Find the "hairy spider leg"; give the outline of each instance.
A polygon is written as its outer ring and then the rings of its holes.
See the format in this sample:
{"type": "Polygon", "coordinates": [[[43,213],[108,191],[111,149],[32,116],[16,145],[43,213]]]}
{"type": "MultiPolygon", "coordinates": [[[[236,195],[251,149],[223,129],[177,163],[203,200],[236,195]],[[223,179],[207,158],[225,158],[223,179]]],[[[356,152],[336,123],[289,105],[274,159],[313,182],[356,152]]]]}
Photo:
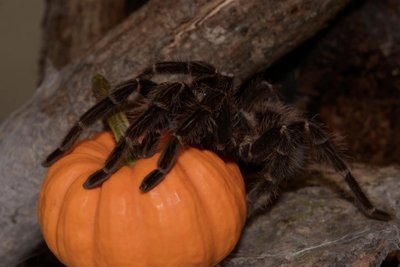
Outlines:
{"type": "Polygon", "coordinates": [[[148,192],[160,183],[164,179],[166,175],[171,169],[175,163],[177,158],[179,154],[179,151],[182,146],[181,142],[179,141],[178,136],[174,135],[168,142],[166,146],[163,150],[157,163],[157,168],[150,172],[143,180],[139,188],[143,192],[148,192]]]}
{"type": "Polygon", "coordinates": [[[157,168],[149,173],[143,180],[140,186],[140,190],[143,192],[148,192],[156,186],[163,180],[175,163],[181,147],[183,147],[186,142],[182,139],[186,136],[192,136],[196,130],[197,126],[196,124],[201,124],[198,122],[205,122],[206,120],[210,120],[210,114],[208,110],[200,109],[196,111],[182,123],[176,131],[172,133],[172,136],[163,150],[157,163],[157,168]]]}
{"type": "Polygon", "coordinates": [[[144,97],[148,92],[149,90],[155,83],[149,80],[154,74],[188,74],[195,77],[210,74],[216,73],[216,69],[212,65],[199,61],[178,62],[168,61],[159,62],[150,67],[145,69],[136,79],[129,80],[118,85],[115,88],[107,97],[100,101],[79,118],[79,119],[69,131],[59,147],[48,156],[42,163],[43,167],[48,167],[64,155],[74,144],[84,130],[86,128],[94,123],[99,118],[103,117],[126,100],[134,91],[139,91],[144,97]]]}
{"type": "Polygon", "coordinates": [[[340,156],[332,141],[327,132],[323,130],[320,126],[313,122],[305,122],[304,127],[310,138],[309,138],[312,143],[312,145],[322,160],[329,163],[333,168],[337,172],[343,177],[351,190],[354,194],[356,200],[360,209],[366,216],[371,218],[380,220],[387,221],[391,219],[391,215],[384,211],[377,209],[371,202],[362,190],[360,186],[355,178],[352,174],[349,168],[345,162],[340,156]]]}
{"type": "Polygon", "coordinates": [[[249,149],[250,154],[258,161],[264,162],[265,164],[259,175],[260,179],[253,186],[248,192],[247,197],[249,210],[248,215],[250,217],[261,210],[266,206],[271,203],[273,199],[278,195],[279,187],[283,181],[289,179],[303,170],[307,162],[305,155],[306,146],[304,144],[302,136],[297,133],[298,121],[287,125],[282,125],[271,128],[264,132],[253,144],[249,149]]]}
{"type": "Polygon", "coordinates": [[[106,115],[120,105],[125,102],[128,97],[134,92],[145,96],[155,84],[153,81],[137,78],[118,84],[107,97],[100,101],[82,115],[70,130],[62,141],[60,146],[49,155],[42,164],[45,167],[49,167],[71,149],[73,145],[85,129],[91,125],[100,118],[106,115]]]}
{"type": "MultiPolygon", "coordinates": [[[[205,79],[216,79],[217,83],[210,87],[206,89],[208,92],[201,101],[197,109],[192,113],[179,125],[175,131],[172,131],[172,136],[160,156],[157,163],[157,168],[149,173],[143,180],[140,186],[140,190],[143,192],[148,192],[160,183],[164,179],[175,163],[182,147],[187,144],[192,145],[200,145],[204,139],[211,131],[211,133],[215,132],[216,126],[215,116],[214,115],[219,113],[226,100],[233,86],[233,77],[218,75],[215,77],[209,77],[205,79]]],[[[201,86],[202,82],[197,84],[201,86]]],[[[204,85],[208,86],[206,82],[204,85]]]]}
{"type": "MultiPolygon", "coordinates": [[[[375,208],[363,191],[346,164],[340,155],[328,133],[315,123],[305,120],[301,121],[296,121],[286,126],[284,125],[279,128],[273,128],[268,130],[257,139],[249,149],[256,161],[261,161],[265,151],[275,151],[266,158],[266,167],[260,172],[263,174],[261,180],[255,183],[247,196],[249,203],[249,215],[256,213],[270,202],[276,194],[281,182],[300,172],[305,166],[307,162],[305,150],[307,147],[306,142],[308,142],[318,155],[320,159],[330,164],[336,172],[342,176],[355,196],[355,198],[362,212],[368,217],[385,221],[390,220],[391,216],[386,212],[375,208]]],[[[247,151],[242,151],[242,153],[247,153],[247,151]]]]}
{"type": "Polygon", "coordinates": [[[177,82],[175,83],[163,83],[153,88],[153,91],[148,95],[149,99],[149,107],[140,115],[136,119],[127,129],[124,135],[119,141],[116,146],[112,151],[104,164],[103,168],[90,175],[84,184],[85,189],[94,188],[102,183],[121,167],[126,156],[130,152],[135,154],[135,158],[143,155],[142,149],[148,149],[147,153],[153,153],[157,146],[163,130],[169,127],[171,120],[171,113],[174,114],[179,107],[179,103],[183,102],[180,96],[196,100],[186,84],[177,82]],[[142,136],[144,136],[142,143],[139,147],[133,147],[134,141],[142,136]]]}

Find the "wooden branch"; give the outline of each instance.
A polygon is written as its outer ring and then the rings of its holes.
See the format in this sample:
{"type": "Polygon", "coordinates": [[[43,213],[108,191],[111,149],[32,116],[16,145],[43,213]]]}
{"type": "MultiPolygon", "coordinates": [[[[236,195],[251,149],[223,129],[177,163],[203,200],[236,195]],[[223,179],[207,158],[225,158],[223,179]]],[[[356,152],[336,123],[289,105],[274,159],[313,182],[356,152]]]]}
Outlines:
{"type": "Polygon", "coordinates": [[[0,196],[0,266],[12,266],[41,239],[36,221],[36,205],[37,195],[45,170],[39,165],[47,154],[58,145],[62,137],[78,116],[94,102],[89,89],[91,76],[96,73],[102,73],[113,83],[135,76],[139,71],[152,62],[163,59],[204,60],[212,63],[219,67],[221,71],[234,73],[239,81],[244,79],[266,67],[323,27],[350,0],[264,0],[220,0],[206,1],[163,0],[150,2],[132,15],[89,50],[81,60],[67,66],[60,71],[48,67],[42,84],[29,102],[9,117],[0,127],[0,175],[1,179],[0,196]]]}

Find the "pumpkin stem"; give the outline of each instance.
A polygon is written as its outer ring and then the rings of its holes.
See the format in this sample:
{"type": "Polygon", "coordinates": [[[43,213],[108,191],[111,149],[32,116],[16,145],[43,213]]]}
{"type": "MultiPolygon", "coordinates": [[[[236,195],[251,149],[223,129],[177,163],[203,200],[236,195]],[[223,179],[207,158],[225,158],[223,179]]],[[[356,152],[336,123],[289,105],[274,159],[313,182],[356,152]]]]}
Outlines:
{"type": "MultiPolygon", "coordinates": [[[[123,137],[126,130],[129,126],[129,122],[124,112],[119,109],[118,109],[110,115],[106,117],[106,121],[112,132],[117,143],[121,137],[123,137]]],[[[111,89],[111,85],[103,75],[99,74],[95,74],[92,78],[92,91],[98,102],[99,101],[105,98],[109,93],[111,89]]],[[[126,163],[129,165],[133,165],[133,164],[137,158],[132,155],[127,158],[126,163]]]]}

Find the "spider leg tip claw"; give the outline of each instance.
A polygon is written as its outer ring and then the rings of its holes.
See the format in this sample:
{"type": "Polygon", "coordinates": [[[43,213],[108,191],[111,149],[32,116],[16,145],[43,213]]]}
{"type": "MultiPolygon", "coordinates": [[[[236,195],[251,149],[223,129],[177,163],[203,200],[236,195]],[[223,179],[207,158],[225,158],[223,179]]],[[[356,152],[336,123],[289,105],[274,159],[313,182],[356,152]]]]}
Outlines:
{"type": "Polygon", "coordinates": [[[83,185],[84,188],[87,189],[92,189],[100,185],[106,180],[109,178],[109,175],[108,175],[101,169],[90,175],[83,185]]]}
{"type": "Polygon", "coordinates": [[[370,216],[371,218],[383,221],[389,221],[393,219],[393,216],[389,213],[382,210],[376,209],[370,214],[370,216]]]}

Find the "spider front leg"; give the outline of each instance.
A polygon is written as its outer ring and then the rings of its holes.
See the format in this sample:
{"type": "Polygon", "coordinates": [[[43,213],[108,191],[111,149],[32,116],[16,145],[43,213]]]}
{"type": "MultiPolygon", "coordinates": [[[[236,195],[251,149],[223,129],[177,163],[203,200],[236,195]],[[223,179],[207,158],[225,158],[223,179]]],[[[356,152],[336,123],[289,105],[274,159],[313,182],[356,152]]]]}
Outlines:
{"type": "Polygon", "coordinates": [[[159,62],[150,67],[145,69],[136,79],[129,80],[116,86],[113,92],[82,115],[70,130],[57,149],[50,154],[42,163],[43,167],[48,167],[64,155],[73,145],[82,133],[84,129],[91,125],[100,118],[106,115],[116,107],[123,103],[134,91],[138,91],[141,95],[145,96],[155,84],[148,79],[157,74],[188,74],[195,77],[214,74],[217,73],[216,69],[211,65],[204,62],[198,61],[180,62],[167,61],[163,62],[159,62]]]}
{"type": "Polygon", "coordinates": [[[159,133],[160,133],[170,125],[170,113],[178,106],[171,100],[180,95],[185,95],[188,90],[187,85],[183,83],[163,83],[153,88],[153,92],[149,96],[149,105],[147,109],[133,121],[126,131],[124,135],[119,141],[107,159],[103,168],[90,175],[84,184],[85,189],[94,188],[102,183],[121,167],[130,150],[136,153],[134,157],[140,157],[143,152],[149,154],[153,153],[160,137],[159,133]],[[139,150],[132,144],[142,136],[144,136],[141,147],[139,145],[139,150]],[[152,144],[148,143],[150,142],[155,142],[152,144]]]}
{"type": "Polygon", "coordinates": [[[140,190],[143,192],[147,192],[151,190],[163,180],[175,163],[180,150],[182,146],[190,140],[199,139],[206,134],[199,133],[204,129],[199,129],[199,127],[203,127],[203,125],[214,124],[211,115],[210,111],[203,109],[198,109],[184,120],[179,126],[172,134],[172,136],[163,150],[157,163],[157,168],[148,174],[143,180],[140,186],[140,190]]]}
{"type": "Polygon", "coordinates": [[[139,188],[143,192],[148,192],[160,183],[165,177],[171,169],[175,163],[182,145],[179,140],[178,137],[173,135],[162,152],[159,159],[157,163],[157,168],[150,172],[143,180],[139,188]]]}
{"type": "Polygon", "coordinates": [[[84,130],[100,118],[101,118],[126,101],[127,98],[135,91],[139,94],[146,95],[151,88],[156,84],[150,80],[138,79],[133,79],[117,85],[109,95],[95,105],[82,115],[70,130],[62,141],[60,146],[49,155],[42,164],[44,167],[48,167],[60,158],[67,152],[68,152],[84,130]]]}

